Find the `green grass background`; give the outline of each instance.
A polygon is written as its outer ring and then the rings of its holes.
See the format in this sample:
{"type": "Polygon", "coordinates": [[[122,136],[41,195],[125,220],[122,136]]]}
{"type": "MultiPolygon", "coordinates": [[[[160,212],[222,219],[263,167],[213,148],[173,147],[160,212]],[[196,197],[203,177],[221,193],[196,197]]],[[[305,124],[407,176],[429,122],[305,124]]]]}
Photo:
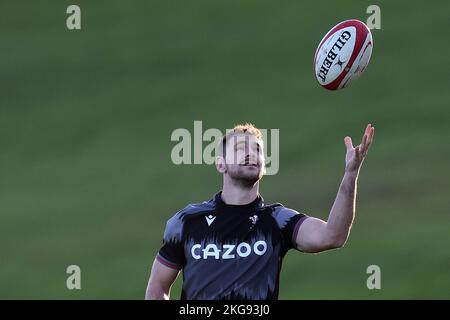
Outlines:
{"type": "MultiPolygon", "coordinates": [[[[348,134],[358,141],[367,122],[373,123],[377,129],[375,140],[360,177],[356,219],[346,248],[316,255],[289,252],[283,267],[280,292],[281,299],[361,299],[450,298],[450,199],[449,171],[450,111],[449,55],[450,1],[341,1],[337,2],[229,0],[225,1],[39,1],[23,3],[10,0],[1,3],[0,9],[0,298],[123,299],[142,299],[155,253],[159,249],[166,219],[188,203],[206,200],[221,188],[221,178],[210,165],[175,166],[170,160],[172,130],[180,127],[193,131],[193,120],[203,120],[203,128],[229,129],[234,123],[250,121],[262,128],[280,128],[280,172],[262,180],[261,190],[266,202],[281,202],[287,206],[326,219],[343,173],[344,150],[343,137],[348,134]],[[338,92],[329,92],[317,86],[312,71],[312,58],[319,40],[335,24],[350,17],[367,21],[366,9],[371,3],[381,6],[381,30],[373,30],[374,46],[371,62],[365,74],[349,88],[338,92]],[[67,5],[79,4],[82,11],[82,31],[71,31],[66,29],[67,5]],[[82,291],[66,290],[66,268],[73,263],[82,269],[82,291]],[[373,263],[381,267],[381,290],[366,289],[366,268],[373,263]]],[[[179,298],[181,282],[178,278],[171,296],[179,298]]]]}

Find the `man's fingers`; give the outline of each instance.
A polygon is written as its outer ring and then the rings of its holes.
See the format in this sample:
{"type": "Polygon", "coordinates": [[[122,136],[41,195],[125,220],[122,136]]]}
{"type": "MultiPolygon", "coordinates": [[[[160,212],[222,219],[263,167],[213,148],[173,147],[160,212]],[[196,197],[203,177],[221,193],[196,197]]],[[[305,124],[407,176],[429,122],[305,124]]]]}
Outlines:
{"type": "Polygon", "coordinates": [[[373,140],[374,130],[375,128],[370,124],[368,124],[365,130],[360,147],[360,154],[363,156],[365,156],[373,140]]]}
{"type": "Polygon", "coordinates": [[[366,145],[367,145],[367,149],[368,149],[372,142],[373,135],[372,131],[373,133],[373,130],[371,130],[367,138],[366,145]]]}
{"type": "Polygon", "coordinates": [[[360,145],[356,147],[356,149],[353,145],[351,137],[347,136],[344,139],[347,151],[353,150],[355,148],[355,149],[356,154],[357,158],[365,156],[373,140],[375,129],[371,124],[368,124],[366,128],[360,145]]]}
{"type": "Polygon", "coordinates": [[[353,146],[351,137],[347,136],[344,138],[344,142],[346,146],[347,151],[351,150],[352,148],[353,150],[353,146]]]}
{"type": "Polygon", "coordinates": [[[367,140],[366,152],[368,150],[373,141],[374,131],[375,133],[375,128],[373,127],[371,127],[367,140]]]}
{"type": "Polygon", "coordinates": [[[363,144],[364,140],[364,138],[365,136],[367,140],[367,137],[369,137],[371,130],[371,124],[368,124],[365,129],[362,140],[361,144],[363,144]]]}
{"type": "Polygon", "coordinates": [[[367,149],[366,145],[368,137],[368,134],[365,133],[363,136],[360,146],[361,151],[360,149],[360,151],[363,152],[367,149]]]}
{"type": "Polygon", "coordinates": [[[356,159],[358,159],[359,161],[360,157],[360,146],[357,146],[355,149],[355,155],[356,159]]]}
{"type": "Polygon", "coordinates": [[[372,143],[375,131],[375,128],[373,127],[371,128],[370,137],[370,143],[372,143]]]}

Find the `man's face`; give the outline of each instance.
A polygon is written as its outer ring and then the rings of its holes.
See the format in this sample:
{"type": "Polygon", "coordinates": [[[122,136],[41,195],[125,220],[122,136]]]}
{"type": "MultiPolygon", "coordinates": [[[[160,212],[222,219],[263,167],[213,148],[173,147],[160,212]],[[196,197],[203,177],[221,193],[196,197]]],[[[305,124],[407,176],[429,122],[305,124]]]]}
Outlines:
{"type": "Polygon", "coordinates": [[[226,155],[225,159],[226,173],[233,179],[241,182],[247,185],[252,185],[262,178],[264,174],[265,162],[263,150],[263,142],[251,134],[236,134],[229,138],[226,145],[226,155]]]}

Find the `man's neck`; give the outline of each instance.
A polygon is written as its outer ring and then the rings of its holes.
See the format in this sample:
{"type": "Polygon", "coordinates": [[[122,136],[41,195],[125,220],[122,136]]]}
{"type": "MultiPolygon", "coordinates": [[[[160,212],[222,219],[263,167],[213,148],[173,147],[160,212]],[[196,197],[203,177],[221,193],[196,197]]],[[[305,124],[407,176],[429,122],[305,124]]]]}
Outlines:
{"type": "Polygon", "coordinates": [[[248,204],[252,202],[256,199],[259,194],[259,183],[257,182],[253,186],[248,188],[239,186],[235,186],[227,184],[224,184],[221,196],[223,201],[227,204],[232,205],[244,205],[248,204]]]}

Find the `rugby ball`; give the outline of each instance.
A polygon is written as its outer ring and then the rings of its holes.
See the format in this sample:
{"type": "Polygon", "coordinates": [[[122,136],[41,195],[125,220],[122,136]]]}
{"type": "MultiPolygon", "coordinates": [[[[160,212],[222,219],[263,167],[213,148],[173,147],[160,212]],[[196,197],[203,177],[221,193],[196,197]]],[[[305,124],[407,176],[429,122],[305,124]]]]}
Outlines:
{"type": "Polygon", "coordinates": [[[320,42],[316,51],[313,64],[316,78],[320,85],[329,90],[338,90],[346,87],[353,81],[360,77],[365,70],[369,62],[371,56],[373,45],[372,35],[370,29],[361,21],[352,19],[341,22],[332,28],[324,37],[320,42]]]}

